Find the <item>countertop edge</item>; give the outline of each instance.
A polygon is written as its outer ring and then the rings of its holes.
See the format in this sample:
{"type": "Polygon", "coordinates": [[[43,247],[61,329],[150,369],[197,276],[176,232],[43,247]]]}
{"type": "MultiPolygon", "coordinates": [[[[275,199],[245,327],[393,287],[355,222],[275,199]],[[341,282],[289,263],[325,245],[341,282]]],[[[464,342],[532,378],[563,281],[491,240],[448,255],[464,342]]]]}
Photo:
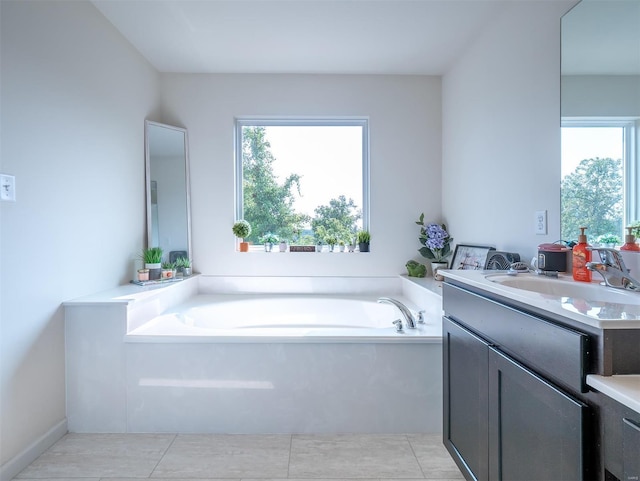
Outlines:
{"type": "Polygon", "coordinates": [[[588,374],[586,380],[588,385],[594,389],[636,412],[640,413],[640,374],[624,375],[604,376],[593,374],[588,374]]]}

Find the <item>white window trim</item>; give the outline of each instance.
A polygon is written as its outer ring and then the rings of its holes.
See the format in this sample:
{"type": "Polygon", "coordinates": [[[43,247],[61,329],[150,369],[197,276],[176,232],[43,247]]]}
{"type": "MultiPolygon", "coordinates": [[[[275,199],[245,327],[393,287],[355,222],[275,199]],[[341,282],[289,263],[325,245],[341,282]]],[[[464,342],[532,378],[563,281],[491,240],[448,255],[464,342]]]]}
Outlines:
{"type": "Polygon", "coordinates": [[[246,126],[362,126],[362,195],[362,222],[363,230],[370,231],[370,166],[369,151],[369,117],[291,117],[253,116],[251,117],[235,117],[234,144],[235,170],[235,219],[243,219],[243,177],[242,154],[242,128],[246,126]]]}
{"type": "Polygon", "coordinates": [[[640,118],[630,117],[599,117],[595,118],[577,117],[566,117],[561,119],[561,127],[623,127],[624,178],[623,193],[624,204],[623,221],[623,228],[636,220],[640,220],[640,197],[638,193],[640,186],[640,167],[638,163],[640,159],[640,118]]]}

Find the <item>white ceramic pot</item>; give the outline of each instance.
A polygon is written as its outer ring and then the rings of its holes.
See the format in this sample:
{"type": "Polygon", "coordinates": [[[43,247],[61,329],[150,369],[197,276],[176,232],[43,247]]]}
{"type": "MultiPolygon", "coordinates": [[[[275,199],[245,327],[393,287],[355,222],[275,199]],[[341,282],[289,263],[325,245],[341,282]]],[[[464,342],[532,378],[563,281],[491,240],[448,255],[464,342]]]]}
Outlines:
{"type": "Polygon", "coordinates": [[[440,274],[438,272],[439,269],[446,269],[449,263],[445,262],[431,262],[432,273],[435,280],[444,280],[444,277],[440,274]]]}

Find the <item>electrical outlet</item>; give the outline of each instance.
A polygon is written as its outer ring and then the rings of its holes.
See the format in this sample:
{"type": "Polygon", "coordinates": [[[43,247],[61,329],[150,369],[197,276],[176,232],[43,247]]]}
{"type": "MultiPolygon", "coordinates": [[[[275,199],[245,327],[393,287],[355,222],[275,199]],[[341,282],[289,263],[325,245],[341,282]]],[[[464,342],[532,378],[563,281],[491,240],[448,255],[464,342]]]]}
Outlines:
{"type": "Polygon", "coordinates": [[[4,174],[0,174],[0,201],[9,201],[14,202],[16,201],[15,182],[15,176],[11,175],[4,174]]]}
{"type": "Polygon", "coordinates": [[[535,224],[534,231],[535,229],[535,234],[540,235],[547,235],[547,213],[546,209],[541,211],[535,211],[535,224]]]}

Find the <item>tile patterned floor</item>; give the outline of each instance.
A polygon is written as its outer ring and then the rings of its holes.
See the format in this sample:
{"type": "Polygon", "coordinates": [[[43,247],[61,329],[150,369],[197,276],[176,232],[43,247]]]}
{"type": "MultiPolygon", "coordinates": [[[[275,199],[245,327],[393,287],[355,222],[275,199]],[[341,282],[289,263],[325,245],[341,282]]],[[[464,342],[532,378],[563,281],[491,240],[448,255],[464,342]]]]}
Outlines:
{"type": "Polygon", "coordinates": [[[18,475],[16,481],[38,480],[109,481],[138,481],[142,478],[170,479],[183,481],[209,479],[239,481],[247,479],[289,480],[362,480],[389,481],[397,479],[447,481],[464,479],[442,445],[440,435],[365,435],[353,434],[331,435],[232,435],[206,434],[67,434],[18,475]]]}

